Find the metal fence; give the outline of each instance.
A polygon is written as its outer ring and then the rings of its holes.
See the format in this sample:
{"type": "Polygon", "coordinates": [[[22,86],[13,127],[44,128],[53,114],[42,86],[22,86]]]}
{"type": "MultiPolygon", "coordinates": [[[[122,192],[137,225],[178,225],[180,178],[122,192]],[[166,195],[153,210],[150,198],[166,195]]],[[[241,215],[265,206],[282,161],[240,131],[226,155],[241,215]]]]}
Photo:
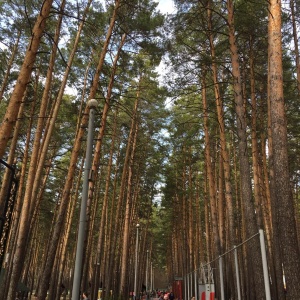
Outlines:
{"type": "Polygon", "coordinates": [[[16,196],[18,183],[15,172],[15,168],[4,161],[0,158],[0,178],[1,182],[0,195],[0,270],[2,269],[2,265],[4,260],[5,250],[9,234],[13,210],[16,196]]]}
{"type": "MultiPolygon", "coordinates": [[[[219,277],[219,294],[221,300],[225,300],[224,282],[223,261],[223,257],[233,252],[234,256],[235,272],[235,276],[238,300],[241,300],[241,292],[240,279],[238,259],[238,255],[237,250],[242,246],[250,241],[255,238],[259,238],[260,242],[261,256],[262,260],[264,281],[265,291],[266,300],[271,300],[270,287],[269,275],[267,263],[266,248],[265,243],[264,234],[263,230],[259,230],[259,232],[241,243],[241,244],[235,246],[215,259],[206,264],[201,265],[200,268],[189,273],[184,276],[185,295],[185,299],[188,300],[195,296],[195,300],[202,299],[201,294],[203,291],[198,283],[200,278],[205,281],[206,297],[208,293],[214,293],[214,282],[213,273],[211,265],[216,262],[218,263],[219,277]]],[[[210,296],[204,299],[211,299],[210,296]]]]}

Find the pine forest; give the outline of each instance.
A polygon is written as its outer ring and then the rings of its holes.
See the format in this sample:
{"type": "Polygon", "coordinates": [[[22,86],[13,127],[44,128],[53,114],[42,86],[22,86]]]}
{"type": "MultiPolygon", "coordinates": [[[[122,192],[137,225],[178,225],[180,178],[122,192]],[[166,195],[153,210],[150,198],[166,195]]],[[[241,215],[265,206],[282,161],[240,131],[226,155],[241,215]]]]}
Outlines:
{"type": "Polygon", "coordinates": [[[174,0],[171,13],[162,12],[155,0],[1,0],[0,8],[0,300],[31,299],[45,300],[80,299],[100,300],[125,299],[137,300],[155,298],[159,289],[175,293],[175,300],[295,300],[300,299],[300,58],[299,50],[300,0],[174,0]],[[201,292],[201,287],[213,287],[213,292],[201,292]]]}

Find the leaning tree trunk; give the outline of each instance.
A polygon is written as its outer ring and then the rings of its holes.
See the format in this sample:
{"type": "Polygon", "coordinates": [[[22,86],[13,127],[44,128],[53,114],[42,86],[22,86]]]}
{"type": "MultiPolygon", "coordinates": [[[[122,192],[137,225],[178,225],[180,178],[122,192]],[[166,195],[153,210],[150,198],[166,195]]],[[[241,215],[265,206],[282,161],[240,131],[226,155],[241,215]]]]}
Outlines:
{"type": "Polygon", "coordinates": [[[283,86],[282,50],[281,21],[281,1],[275,0],[270,0],[269,9],[270,13],[269,18],[269,70],[270,76],[269,80],[270,90],[270,104],[271,130],[273,145],[273,159],[275,186],[276,195],[275,199],[275,203],[272,203],[275,209],[274,222],[278,223],[278,233],[279,243],[286,283],[287,292],[286,299],[295,299],[299,298],[300,292],[300,275],[299,271],[300,267],[300,256],[296,228],[294,204],[291,188],[288,162],[287,141],[287,129],[284,103],[283,86]]]}
{"type": "MultiPolygon", "coordinates": [[[[11,283],[15,282],[14,274],[18,274],[17,270],[21,270],[22,266],[24,263],[24,258],[26,251],[26,242],[30,234],[30,225],[33,218],[34,209],[37,205],[37,195],[32,193],[35,180],[37,180],[36,175],[36,171],[40,148],[40,143],[44,127],[46,111],[48,104],[49,94],[52,81],[52,75],[54,67],[54,63],[57,51],[60,31],[62,21],[62,17],[60,17],[57,25],[52,52],[50,58],[45,85],[40,108],[38,122],[36,128],[29,168],[24,197],[24,202],[21,213],[20,222],[21,226],[18,234],[17,241],[18,246],[14,255],[14,261],[12,273],[11,283]]],[[[63,10],[65,1],[63,1],[61,10],[63,10]]]]}
{"type": "MultiPolygon", "coordinates": [[[[27,93],[27,90],[26,90],[23,97],[22,102],[18,115],[18,120],[16,124],[13,137],[11,143],[8,157],[7,162],[8,165],[12,165],[14,163],[15,157],[15,151],[16,151],[19,134],[19,132],[22,126],[22,122],[23,114],[25,106],[25,101],[27,93]]],[[[5,200],[7,195],[8,190],[8,186],[11,174],[10,170],[7,168],[3,177],[0,189],[0,212],[4,211],[5,200]]]]}
{"type": "Polygon", "coordinates": [[[5,90],[7,87],[8,82],[11,69],[13,65],[14,60],[17,53],[19,43],[21,35],[21,30],[19,30],[18,33],[17,40],[16,40],[12,50],[12,52],[6,68],[5,74],[1,85],[0,92],[0,103],[1,103],[5,90]]]}
{"type": "MultiPolygon", "coordinates": [[[[88,121],[88,107],[86,106],[85,110],[82,117],[81,124],[80,128],[76,136],[71,156],[70,163],[62,196],[60,204],[59,211],[55,226],[46,263],[45,268],[42,275],[41,283],[39,288],[38,295],[40,299],[45,299],[47,291],[49,278],[51,275],[52,267],[55,257],[57,247],[62,227],[63,226],[71,188],[73,181],[76,165],[80,150],[81,146],[81,142],[84,135],[84,128],[86,128],[88,121]]],[[[97,68],[90,91],[89,99],[93,99],[95,97],[98,85],[100,74],[111,37],[116,18],[116,11],[120,1],[116,1],[115,7],[108,30],[105,41],[99,60],[97,68]]],[[[58,98],[63,96],[64,86],[60,91],[58,98]]],[[[78,43],[79,39],[80,32],[79,31],[76,38],[76,42],[78,43]]],[[[67,73],[65,76],[63,84],[66,85],[67,73]]],[[[75,54],[76,53],[72,53],[70,60],[72,61],[75,54]]],[[[81,31],[84,22],[82,22],[81,31]]],[[[73,49],[76,49],[75,45],[73,49]]],[[[66,73],[68,72],[66,69],[66,73]]],[[[54,123],[52,126],[54,127],[54,123]]]]}
{"type": "Polygon", "coordinates": [[[94,272],[92,276],[93,283],[92,290],[92,295],[91,297],[95,298],[97,294],[98,289],[100,285],[100,268],[101,258],[104,256],[100,254],[103,249],[104,231],[105,221],[108,222],[106,217],[108,209],[109,192],[112,168],[116,136],[117,125],[118,107],[116,107],[114,118],[112,136],[107,171],[105,183],[105,189],[102,207],[101,214],[98,239],[96,248],[96,252],[95,256],[96,256],[94,272]]]}
{"type": "MultiPolygon", "coordinates": [[[[45,0],[43,4],[32,31],[32,36],[21,68],[14,88],[2,123],[0,126],[0,158],[2,158],[5,152],[6,147],[9,140],[18,115],[19,110],[26,87],[30,79],[31,74],[36,58],[38,50],[44,31],[47,19],[48,19],[53,0],[45,0]]],[[[15,274],[10,282],[11,288],[10,297],[14,297],[17,281],[15,274]]]]}
{"type": "MultiPolygon", "coordinates": [[[[110,106],[111,97],[113,89],[115,79],[115,75],[117,70],[117,64],[119,60],[120,54],[125,42],[126,38],[126,34],[123,34],[122,38],[113,62],[110,79],[103,109],[102,114],[99,132],[97,137],[97,141],[94,150],[94,156],[92,164],[91,171],[94,177],[89,183],[89,189],[87,205],[87,220],[86,231],[88,231],[90,226],[89,227],[90,219],[90,213],[93,196],[94,187],[98,177],[98,172],[101,156],[101,150],[105,133],[108,114],[110,106]]],[[[84,270],[83,274],[86,275],[87,262],[84,257],[84,270]]],[[[90,250],[85,247],[88,245],[85,245],[84,253],[90,250]]],[[[88,236],[88,233],[86,232],[85,236],[88,236]]]]}
{"type": "MultiPolygon", "coordinates": [[[[25,185],[25,179],[23,178],[25,186],[25,195],[21,194],[24,199],[21,200],[23,201],[19,217],[20,217],[18,227],[19,225],[18,232],[16,238],[15,245],[16,243],[15,249],[10,258],[12,260],[11,269],[11,274],[9,278],[9,282],[7,295],[7,299],[10,299],[15,296],[16,291],[18,282],[20,278],[22,270],[25,260],[25,250],[27,245],[32,218],[30,217],[30,213],[31,199],[25,197],[26,193],[26,189],[28,184],[28,179],[25,185]]],[[[34,89],[33,101],[31,109],[30,119],[27,134],[27,141],[25,151],[27,157],[29,162],[29,149],[31,134],[31,130],[33,126],[34,114],[37,102],[37,96],[39,76],[39,70],[38,68],[35,80],[34,89]]],[[[24,174],[25,178],[27,176],[24,174]]]]}

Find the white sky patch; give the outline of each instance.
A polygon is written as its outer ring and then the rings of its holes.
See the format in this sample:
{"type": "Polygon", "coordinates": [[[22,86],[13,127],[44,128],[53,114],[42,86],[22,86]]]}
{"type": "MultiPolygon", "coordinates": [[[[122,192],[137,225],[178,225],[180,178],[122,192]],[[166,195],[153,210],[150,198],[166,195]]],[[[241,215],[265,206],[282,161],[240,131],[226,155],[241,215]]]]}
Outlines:
{"type": "MultiPolygon", "coordinates": [[[[158,3],[157,10],[159,11],[163,14],[175,14],[176,12],[176,8],[173,0],[156,0],[154,1],[158,3]]],[[[160,84],[163,84],[165,80],[165,76],[167,76],[169,69],[168,71],[168,66],[166,63],[166,58],[163,58],[159,65],[156,69],[156,71],[159,75],[159,80],[160,84]]],[[[170,99],[167,99],[166,104],[167,108],[168,107],[172,106],[169,104],[171,103],[170,99]]]]}
{"type": "Polygon", "coordinates": [[[173,0],[157,0],[154,2],[158,2],[159,3],[157,9],[158,10],[162,13],[167,14],[171,14],[175,12],[176,11],[175,6],[173,2],[173,0]]]}

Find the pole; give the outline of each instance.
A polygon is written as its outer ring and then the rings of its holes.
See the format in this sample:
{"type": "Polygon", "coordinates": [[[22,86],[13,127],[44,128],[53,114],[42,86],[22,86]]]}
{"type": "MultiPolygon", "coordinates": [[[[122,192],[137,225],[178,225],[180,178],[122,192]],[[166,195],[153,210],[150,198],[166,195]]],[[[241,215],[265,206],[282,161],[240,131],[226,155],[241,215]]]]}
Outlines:
{"type": "Polygon", "coordinates": [[[135,258],[135,266],[134,283],[134,300],[138,299],[137,298],[136,295],[137,297],[137,275],[138,259],[138,251],[139,235],[139,226],[141,225],[137,224],[136,225],[137,232],[136,235],[136,241],[135,258]]]}
{"type": "Polygon", "coordinates": [[[147,250],[146,263],[146,297],[148,300],[148,260],[149,250],[147,250]]]}
{"type": "Polygon", "coordinates": [[[191,299],[190,294],[190,278],[188,277],[190,277],[188,273],[187,276],[187,284],[188,296],[187,300],[190,300],[191,299]]]}
{"type": "Polygon", "coordinates": [[[265,286],[266,300],[271,300],[270,286],[269,279],[268,268],[267,264],[266,249],[265,245],[264,234],[262,229],[259,230],[260,239],[261,253],[262,257],[263,269],[264,280],[265,286]]]}
{"type": "Polygon", "coordinates": [[[219,256],[219,265],[220,281],[220,286],[221,292],[220,290],[221,294],[221,300],[225,300],[224,289],[223,271],[223,267],[222,256],[219,256]]]}
{"type": "Polygon", "coordinates": [[[193,294],[193,272],[191,272],[190,275],[190,297],[193,298],[194,297],[193,294]]]}
{"type": "Polygon", "coordinates": [[[195,270],[194,273],[194,286],[195,294],[194,292],[195,296],[195,300],[199,299],[198,298],[198,286],[197,281],[198,283],[197,276],[197,270],[195,270]]]}
{"type": "Polygon", "coordinates": [[[72,300],[78,300],[80,296],[79,294],[80,290],[82,267],[83,254],[85,238],[85,232],[87,220],[86,211],[88,195],[88,185],[90,173],[92,156],[93,140],[94,126],[95,110],[98,104],[95,99],[90,99],[87,104],[90,109],[89,114],[88,132],[86,153],[84,174],[82,196],[78,234],[75,264],[74,273],[72,293],[72,300]]]}
{"type": "Polygon", "coordinates": [[[234,250],[235,266],[236,276],[237,288],[238,300],[241,300],[240,282],[239,273],[238,261],[237,250],[236,245],[235,247],[234,245],[234,250]]]}
{"type": "Polygon", "coordinates": [[[151,260],[150,274],[151,272],[150,277],[151,275],[150,284],[150,290],[152,293],[153,289],[153,265],[151,260]]]}

